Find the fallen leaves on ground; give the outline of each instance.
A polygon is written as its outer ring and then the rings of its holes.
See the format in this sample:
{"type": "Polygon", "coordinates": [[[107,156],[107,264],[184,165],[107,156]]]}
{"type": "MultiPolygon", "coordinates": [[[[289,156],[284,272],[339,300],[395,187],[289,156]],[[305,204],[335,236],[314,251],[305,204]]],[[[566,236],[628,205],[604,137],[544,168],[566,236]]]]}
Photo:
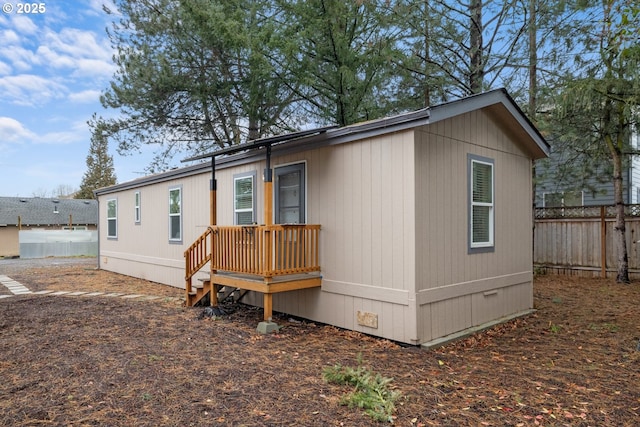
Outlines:
{"type": "Polygon", "coordinates": [[[187,308],[176,302],[184,291],[104,271],[82,262],[77,265],[0,270],[32,290],[102,291],[164,296],[168,298],[152,301],[76,296],[14,296],[0,301],[0,425],[22,426],[53,425],[91,426],[226,425],[269,426],[368,426],[374,422],[359,410],[340,405],[340,398],[351,389],[322,381],[322,369],[330,365],[357,366],[360,360],[371,371],[393,380],[392,387],[402,395],[396,403],[394,426],[627,426],[640,425],[640,323],[640,285],[618,285],[609,280],[559,276],[538,276],[533,287],[536,312],[433,350],[416,348],[276,313],[275,319],[282,327],[277,334],[261,335],[254,330],[262,315],[262,310],[234,303],[224,307],[230,314],[221,318],[198,320],[202,308],[187,308]]]}

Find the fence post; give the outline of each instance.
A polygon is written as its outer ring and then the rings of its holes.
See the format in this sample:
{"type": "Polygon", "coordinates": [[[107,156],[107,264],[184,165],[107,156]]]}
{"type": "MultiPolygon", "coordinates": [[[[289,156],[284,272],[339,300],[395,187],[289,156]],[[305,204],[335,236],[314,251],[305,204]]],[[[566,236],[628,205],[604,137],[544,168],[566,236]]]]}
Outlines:
{"type": "Polygon", "coordinates": [[[606,230],[605,213],[606,209],[605,206],[600,206],[600,217],[601,239],[601,277],[606,279],[606,230]]]}

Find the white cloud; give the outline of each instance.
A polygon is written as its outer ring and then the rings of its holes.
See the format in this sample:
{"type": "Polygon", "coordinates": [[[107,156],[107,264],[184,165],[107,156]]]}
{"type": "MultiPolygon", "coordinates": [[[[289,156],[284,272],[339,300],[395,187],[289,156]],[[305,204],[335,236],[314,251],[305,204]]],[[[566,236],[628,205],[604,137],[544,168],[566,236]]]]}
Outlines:
{"type": "MultiPolygon", "coordinates": [[[[49,131],[39,134],[27,128],[19,121],[13,118],[0,116],[0,141],[6,145],[10,143],[15,144],[29,143],[30,144],[63,145],[78,143],[84,143],[90,139],[88,126],[86,122],[78,120],[69,124],[67,129],[59,131],[49,131]]],[[[42,123],[43,129],[47,128],[47,123],[42,123]]],[[[54,118],[53,122],[57,121],[54,118]]]]}
{"type": "Polygon", "coordinates": [[[6,56],[11,62],[14,68],[20,72],[24,72],[32,70],[35,62],[37,62],[35,56],[33,52],[20,46],[16,46],[11,49],[10,54],[6,56]]]}
{"type": "Polygon", "coordinates": [[[8,29],[0,32],[0,43],[2,43],[2,46],[6,48],[10,48],[11,46],[20,44],[20,36],[13,30],[8,29]]]}
{"type": "Polygon", "coordinates": [[[102,44],[98,41],[94,32],[71,28],[64,28],[58,33],[51,31],[47,32],[43,40],[51,49],[75,58],[97,58],[110,60],[111,56],[111,51],[109,46],[103,40],[102,44]]]}
{"type": "Polygon", "coordinates": [[[49,133],[43,136],[43,141],[45,137],[49,143],[59,144],[86,143],[88,148],[88,142],[90,139],[88,126],[86,122],[78,120],[70,123],[67,129],[63,131],[49,133]]]}
{"type": "Polygon", "coordinates": [[[80,133],[72,129],[67,131],[50,132],[36,138],[39,143],[48,144],[71,144],[79,141],[85,139],[80,133]]]}
{"type": "Polygon", "coordinates": [[[38,27],[31,19],[24,15],[19,15],[17,14],[13,16],[12,22],[14,27],[20,34],[25,35],[33,35],[37,33],[39,29],[38,27]]]}
{"type": "Polygon", "coordinates": [[[23,74],[20,75],[0,77],[0,91],[3,101],[22,106],[35,106],[42,105],[54,99],[62,98],[67,89],[53,80],[35,75],[23,74]]]}
{"type": "Polygon", "coordinates": [[[50,67],[54,69],[67,69],[72,70],[70,76],[76,78],[83,78],[110,77],[114,71],[114,66],[111,59],[112,51],[105,40],[99,40],[93,32],[69,28],[65,28],[58,32],[49,31],[43,38],[43,42],[38,48],[36,54],[41,65],[50,67]]]}
{"type": "Polygon", "coordinates": [[[0,117],[0,141],[4,142],[19,143],[27,141],[31,141],[37,138],[35,134],[27,129],[18,121],[9,117],[0,117]]]}
{"type": "Polygon", "coordinates": [[[5,75],[9,75],[12,71],[12,70],[11,66],[4,62],[0,61],[0,76],[5,75]]]}
{"type": "Polygon", "coordinates": [[[71,102],[76,103],[82,104],[87,103],[93,103],[97,101],[101,95],[101,91],[97,90],[86,90],[70,94],[68,98],[71,102]]]}

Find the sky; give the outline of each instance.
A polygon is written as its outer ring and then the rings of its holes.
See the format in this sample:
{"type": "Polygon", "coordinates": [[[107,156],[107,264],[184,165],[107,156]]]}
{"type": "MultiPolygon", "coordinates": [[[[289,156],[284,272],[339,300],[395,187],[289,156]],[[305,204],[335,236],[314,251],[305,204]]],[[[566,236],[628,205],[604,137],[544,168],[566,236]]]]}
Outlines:
{"type": "MultiPolygon", "coordinates": [[[[61,187],[79,189],[85,171],[91,136],[87,122],[95,112],[100,116],[112,116],[118,112],[104,110],[99,101],[100,94],[107,88],[116,68],[112,61],[113,52],[106,31],[111,19],[102,9],[103,0],[52,0],[41,3],[45,10],[41,13],[18,13],[18,7],[28,3],[5,0],[0,13],[0,196],[43,197],[54,197],[61,187]]],[[[152,155],[121,156],[110,146],[118,182],[139,178],[152,155]]]]}

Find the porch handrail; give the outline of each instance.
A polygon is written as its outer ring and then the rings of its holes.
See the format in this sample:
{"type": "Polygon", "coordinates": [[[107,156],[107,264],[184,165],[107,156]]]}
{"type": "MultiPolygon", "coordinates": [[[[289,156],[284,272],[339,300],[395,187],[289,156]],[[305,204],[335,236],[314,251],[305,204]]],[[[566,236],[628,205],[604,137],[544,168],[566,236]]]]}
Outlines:
{"type": "Polygon", "coordinates": [[[276,224],[270,225],[235,226],[212,226],[212,270],[225,271],[262,276],[266,278],[281,275],[304,273],[320,271],[319,258],[319,237],[320,225],[312,224],[276,224]]]}
{"type": "Polygon", "coordinates": [[[212,248],[210,236],[212,236],[213,231],[212,227],[208,227],[206,231],[191,244],[184,252],[185,262],[185,285],[187,296],[192,290],[192,277],[207,264],[207,262],[211,261],[212,255],[211,248],[212,248]]]}

